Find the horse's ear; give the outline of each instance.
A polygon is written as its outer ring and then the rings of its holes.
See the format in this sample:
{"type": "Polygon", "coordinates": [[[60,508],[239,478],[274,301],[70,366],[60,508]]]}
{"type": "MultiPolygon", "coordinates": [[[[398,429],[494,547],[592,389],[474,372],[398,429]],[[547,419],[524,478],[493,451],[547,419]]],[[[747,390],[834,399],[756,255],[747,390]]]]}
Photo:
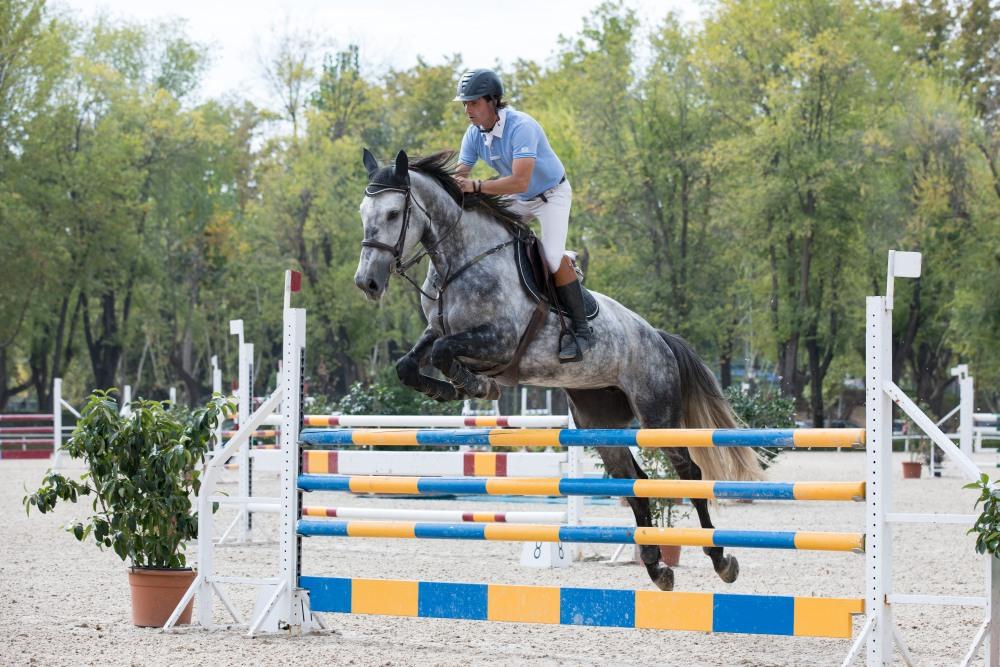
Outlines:
{"type": "Polygon", "coordinates": [[[363,162],[367,170],[369,180],[379,168],[378,162],[372,153],[367,148],[363,148],[363,162]]]}
{"type": "Polygon", "coordinates": [[[396,156],[395,165],[395,171],[394,176],[398,179],[403,181],[409,184],[408,161],[408,157],[404,150],[400,150],[396,156]]]}

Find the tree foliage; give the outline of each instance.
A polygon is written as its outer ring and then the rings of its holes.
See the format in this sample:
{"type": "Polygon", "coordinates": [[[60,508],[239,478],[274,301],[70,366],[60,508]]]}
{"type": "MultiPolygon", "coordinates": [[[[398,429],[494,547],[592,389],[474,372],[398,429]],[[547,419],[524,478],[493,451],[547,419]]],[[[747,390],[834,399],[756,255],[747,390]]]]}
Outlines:
{"type": "MultiPolygon", "coordinates": [[[[559,43],[548,65],[522,60],[500,67],[511,103],[540,120],[575,189],[569,245],[579,251],[588,284],[636,310],[657,326],[684,335],[719,369],[723,384],[771,382],[820,426],[826,418],[845,418],[852,405],[844,379],[863,376],[863,296],[882,292],[887,249],[919,250],[926,255],[924,277],[898,285],[893,373],[936,411],[945,408],[955,362],[971,363],[984,409],[996,409],[1000,382],[1000,298],[992,287],[1000,273],[1000,38],[1000,11],[985,0],[910,0],[897,4],[850,0],[722,0],[700,25],[683,25],[675,16],[650,26],[625,3],[605,2],[559,43]]],[[[240,317],[256,347],[257,392],[273,386],[280,346],[280,271],[291,266],[306,275],[302,303],[310,312],[307,370],[311,391],[329,404],[383,375],[425,328],[414,291],[399,282],[378,305],[367,304],[353,284],[361,232],[357,209],[365,183],[361,147],[386,160],[402,147],[412,155],[457,147],[467,121],[451,98],[463,64],[458,56],[373,74],[357,46],[327,52],[313,36],[279,35],[261,65],[276,95],[277,108],[235,98],[195,102],[193,94],[206,67],[205,51],[176,24],[78,23],[52,12],[39,0],[14,0],[0,9],[0,275],[0,406],[29,388],[45,408],[52,377],[65,375],[70,394],[129,382],[146,396],[161,396],[175,383],[189,402],[209,394],[209,359],[216,354],[230,377],[237,354],[226,321],[240,317]]]]}

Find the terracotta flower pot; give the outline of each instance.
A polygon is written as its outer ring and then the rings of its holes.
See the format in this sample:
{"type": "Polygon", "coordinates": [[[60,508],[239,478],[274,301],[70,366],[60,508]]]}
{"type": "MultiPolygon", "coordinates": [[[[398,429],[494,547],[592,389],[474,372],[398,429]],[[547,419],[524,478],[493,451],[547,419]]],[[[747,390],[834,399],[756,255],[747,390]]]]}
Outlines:
{"type": "Polygon", "coordinates": [[[660,555],[660,559],[666,566],[674,567],[678,565],[679,563],[681,551],[681,546],[677,545],[659,545],[660,555]]]}
{"type": "MultiPolygon", "coordinates": [[[[131,592],[133,624],[140,627],[162,627],[170,616],[196,576],[195,570],[188,568],[169,569],[151,568],[133,568],[128,569],[128,575],[131,592]]],[[[186,607],[178,620],[178,625],[190,624],[193,599],[186,607]]]]}
{"type": "Polygon", "coordinates": [[[922,465],[920,462],[908,461],[902,462],[903,470],[903,479],[915,479],[920,478],[922,465]]]}

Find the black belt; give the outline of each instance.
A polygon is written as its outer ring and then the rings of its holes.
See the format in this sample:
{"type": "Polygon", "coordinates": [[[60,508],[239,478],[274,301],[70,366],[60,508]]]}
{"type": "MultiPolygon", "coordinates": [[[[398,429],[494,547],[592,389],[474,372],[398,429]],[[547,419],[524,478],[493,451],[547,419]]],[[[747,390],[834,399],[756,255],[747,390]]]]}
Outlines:
{"type": "MultiPolygon", "coordinates": [[[[548,203],[548,200],[545,195],[544,191],[532,199],[541,199],[544,203],[548,203]]],[[[552,188],[557,187],[566,181],[566,176],[565,173],[557,184],[558,185],[553,187],[548,190],[554,189],[552,188]]]]}

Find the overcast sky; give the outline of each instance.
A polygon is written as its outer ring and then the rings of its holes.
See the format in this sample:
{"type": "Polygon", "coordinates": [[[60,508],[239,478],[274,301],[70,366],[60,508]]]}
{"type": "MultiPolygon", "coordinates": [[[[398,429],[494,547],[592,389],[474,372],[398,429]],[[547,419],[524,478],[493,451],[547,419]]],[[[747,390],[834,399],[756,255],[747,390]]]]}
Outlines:
{"type": "MultiPolygon", "coordinates": [[[[211,64],[202,83],[201,97],[217,97],[231,91],[260,103],[267,98],[258,60],[286,25],[295,31],[308,30],[325,43],[325,51],[339,50],[352,43],[359,44],[364,68],[370,73],[413,66],[418,55],[434,65],[457,52],[469,67],[511,63],[520,58],[546,63],[557,50],[560,35],[572,36],[578,33],[585,19],[601,0],[503,0],[499,2],[446,2],[442,0],[284,0],[275,3],[262,0],[145,0],[53,0],[89,20],[100,14],[145,22],[158,19],[180,18],[187,22],[187,35],[210,47],[211,64]]],[[[627,5],[636,9],[646,25],[655,25],[672,9],[686,22],[697,22],[703,10],[694,2],[677,0],[627,0],[627,5]]]]}

